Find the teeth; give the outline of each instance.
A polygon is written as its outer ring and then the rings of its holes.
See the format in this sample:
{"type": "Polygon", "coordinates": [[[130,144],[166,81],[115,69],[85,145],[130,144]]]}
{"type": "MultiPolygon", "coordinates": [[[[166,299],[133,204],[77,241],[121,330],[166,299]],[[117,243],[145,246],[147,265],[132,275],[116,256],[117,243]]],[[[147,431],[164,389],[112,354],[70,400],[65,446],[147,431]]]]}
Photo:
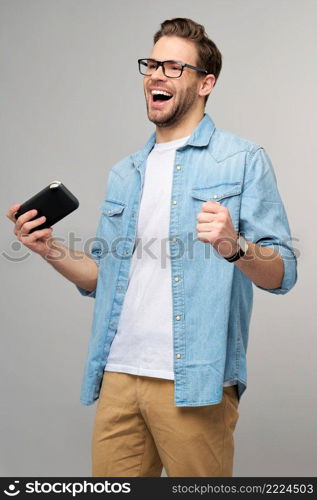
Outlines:
{"type": "Polygon", "coordinates": [[[160,95],[171,96],[173,95],[164,91],[158,90],[152,90],[151,93],[153,95],[160,95]]]}

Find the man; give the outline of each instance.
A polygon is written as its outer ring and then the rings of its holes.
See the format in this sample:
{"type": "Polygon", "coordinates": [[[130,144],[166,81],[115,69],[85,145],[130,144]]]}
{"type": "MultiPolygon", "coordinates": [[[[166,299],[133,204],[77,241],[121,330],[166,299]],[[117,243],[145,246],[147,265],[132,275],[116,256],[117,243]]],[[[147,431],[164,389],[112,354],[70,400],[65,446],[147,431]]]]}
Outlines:
{"type": "MultiPolygon", "coordinates": [[[[203,111],[221,70],[221,54],[200,25],[191,20],[178,18],[163,22],[155,37],[151,56],[138,61],[143,81],[148,118],[157,128],[142,150],[121,160],[110,171],[96,237],[89,256],[66,248],[51,237],[51,228],[28,234],[31,228],[43,222],[40,218],[28,223],[34,215],[31,211],[19,217],[14,230],[20,241],[43,257],[76,286],[82,294],[95,298],[94,319],[80,401],[88,406],[99,398],[95,419],[92,446],[93,476],[121,477],[136,476],[160,476],[164,465],[168,476],[232,476],[234,448],[233,434],[239,416],[238,405],[247,384],[246,354],[252,302],[252,284],[274,294],[286,294],[294,285],[297,278],[296,258],[292,248],[289,225],[270,160],[262,147],[228,132],[217,130],[209,115],[203,111]]],[[[14,205],[7,214],[10,219],[19,206],[14,205]]]]}

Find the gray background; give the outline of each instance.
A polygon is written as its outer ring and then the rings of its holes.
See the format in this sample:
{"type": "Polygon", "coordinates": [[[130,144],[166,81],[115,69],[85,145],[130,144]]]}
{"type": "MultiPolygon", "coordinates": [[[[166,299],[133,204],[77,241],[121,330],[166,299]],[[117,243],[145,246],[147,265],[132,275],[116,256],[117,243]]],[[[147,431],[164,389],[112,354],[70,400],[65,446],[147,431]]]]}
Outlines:
{"type": "Polygon", "coordinates": [[[1,443],[0,472],[2,476],[90,476],[90,442],[95,406],[83,407],[78,401],[93,312],[93,299],[81,297],[75,287],[35,254],[25,257],[25,247],[18,249],[14,246],[13,224],[4,216],[10,204],[20,203],[55,179],[61,179],[80,199],[80,209],[56,225],[53,234],[68,243],[68,233],[73,230],[81,240],[74,247],[81,251],[83,242],[95,234],[108,173],[113,163],[143,146],[154,126],[147,120],[141,78],[137,71],[136,58],[149,56],[152,45],[152,36],[164,19],[178,16],[191,18],[202,23],[223,54],[223,69],[207,108],[218,128],[226,129],[263,145],[271,157],[299,256],[298,263],[299,279],[294,289],[286,296],[277,296],[254,288],[255,295],[248,350],[248,387],[241,400],[240,415],[236,430],[235,476],[316,476],[316,349],[316,307],[312,300],[316,277],[316,109],[316,24],[317,8],[315,0],[181,0],[140,1],[70,0],[1,0],[1,52],[1,257],[1,443]]]}

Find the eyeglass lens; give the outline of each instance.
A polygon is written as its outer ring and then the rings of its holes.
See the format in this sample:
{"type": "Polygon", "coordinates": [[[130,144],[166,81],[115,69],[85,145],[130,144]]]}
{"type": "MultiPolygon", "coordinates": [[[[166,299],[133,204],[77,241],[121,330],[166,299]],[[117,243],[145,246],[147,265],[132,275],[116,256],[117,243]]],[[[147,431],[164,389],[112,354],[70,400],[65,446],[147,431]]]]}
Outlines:
{"type": "MultiPolygon", "coordinates": [[[[182,65],[176,62],[172,61],[167,61],[163,63],[163,73],[168,77],[179,77],[182,72],[182,65]]],[[[153,74],[156,70],[159,65],[154,61],[144,59],[140,61],[140,72],[144,75],[149,76],[153,74]]]]}

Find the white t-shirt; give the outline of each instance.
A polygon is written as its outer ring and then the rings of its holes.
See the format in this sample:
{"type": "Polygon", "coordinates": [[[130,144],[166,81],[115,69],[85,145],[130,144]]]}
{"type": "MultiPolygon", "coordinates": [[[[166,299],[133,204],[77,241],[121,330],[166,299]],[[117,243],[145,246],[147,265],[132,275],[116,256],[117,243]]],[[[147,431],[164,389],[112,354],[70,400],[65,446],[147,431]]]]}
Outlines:
{"type": "Polygon", "coordinates": [[[177,140],[156,144],[149,155],[147,161],[137,229],[137,240],[130,267],[128,288],[125,297],[116,334],[111,346],[105,370],[174,380],[173,363],[173,348],[172,297],[171,267],[169,253],[169,227],[173,171],[176,149],[187,141],[189,136],[177,140]]]}

